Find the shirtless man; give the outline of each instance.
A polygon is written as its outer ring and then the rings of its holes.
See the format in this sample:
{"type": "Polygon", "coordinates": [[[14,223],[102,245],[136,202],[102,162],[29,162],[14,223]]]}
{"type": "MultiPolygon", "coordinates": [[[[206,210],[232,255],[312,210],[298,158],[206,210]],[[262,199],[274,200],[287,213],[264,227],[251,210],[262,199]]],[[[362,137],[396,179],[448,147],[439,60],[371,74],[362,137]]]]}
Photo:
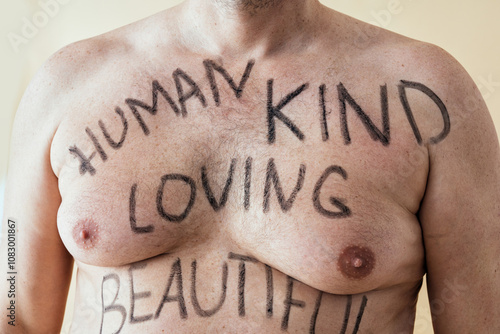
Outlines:
{"type": "Polygon", "coordinates": [[[329,9],[314,0],[187,0],[182,5],[112,32],[68,46],[53,56],[38,73],[24,96],[15,123],[3,226],[16,226],[15,298],[7,298],[10,283],[2,285],[2,307],[15,303],[15,328],[2,319],[2,333],[57,333],[61,325],[74,260],[78,268],[72,333],[412,333],[417,295],[426,271],[436,333],[498,333],[500,329],[500,225],[499,145],[492,121],[475,85],[457,62],[440,49],[366,24],[329,9]]]}

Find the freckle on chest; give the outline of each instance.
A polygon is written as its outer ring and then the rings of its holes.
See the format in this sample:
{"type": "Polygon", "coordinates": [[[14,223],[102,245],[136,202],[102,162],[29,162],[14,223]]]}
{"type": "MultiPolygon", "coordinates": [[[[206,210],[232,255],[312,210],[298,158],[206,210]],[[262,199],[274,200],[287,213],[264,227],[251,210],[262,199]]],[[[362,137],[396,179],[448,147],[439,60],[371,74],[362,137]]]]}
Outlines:
{"type": "Polygon", "coordinates": [[[78,221],[73,228],[72,236],[76,244],[79,248],[85,249],[89,249],[93,247],[98,243],[99,239],[99,228],[97,224],[91,219],[84,219],[78,221]]]}

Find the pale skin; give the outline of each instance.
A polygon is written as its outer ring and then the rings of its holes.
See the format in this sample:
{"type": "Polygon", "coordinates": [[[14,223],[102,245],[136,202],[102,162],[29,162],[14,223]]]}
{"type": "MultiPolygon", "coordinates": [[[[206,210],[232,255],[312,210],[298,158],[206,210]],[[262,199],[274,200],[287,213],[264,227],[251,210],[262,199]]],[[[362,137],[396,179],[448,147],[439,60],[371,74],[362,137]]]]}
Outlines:
{"type": "MultiPolygon", "coordinates": [[[[7,217],[18,221],[16,328],[1,320],[0,331],[12,333],[56,333],[60,330],[74,262],[78,267],[73,333],[314,333],[412,333],[417,294],[426,272],[435,333],[495,333],[500,330],[499,241],[500,235],[500,163],[498,139],[490,115],[472,80],[453,58],[440,49],[365,24],[324,7],[314,0],[261,1],[189,0],[179,6],[110,33],[66,47],[50,58],[33,80],[20,105],[14,126],[3,222],[5,236],[7,217]],[[158,95],[157,114],[150,114],[143,106],[152,106],[152,91],[158,95]],[[221,73],[224,69],[234,81],[234,88],[221,73]],[[159,86],[172,98],[170,102],[159,92],[159,86]],[[383,123],[384,100],[389,118],[383,123]],[[363,122],[359,109],[370,119],[363,122]]],[[[1,303],[6,306],[8,285],[2,284],[1,303]]]]}

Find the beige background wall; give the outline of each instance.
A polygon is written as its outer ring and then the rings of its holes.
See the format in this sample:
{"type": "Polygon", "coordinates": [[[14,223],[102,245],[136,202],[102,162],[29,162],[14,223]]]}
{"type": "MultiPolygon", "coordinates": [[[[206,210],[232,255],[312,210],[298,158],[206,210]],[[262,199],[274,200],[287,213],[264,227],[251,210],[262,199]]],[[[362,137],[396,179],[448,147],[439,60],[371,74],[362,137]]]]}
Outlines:
{"type": "MultiPolygon", "coordinates": [[[[181,2],[181,0],[40,0],[0,0],[0,96],[1,100],[0,119],[0,196],[6,168],[9,135],[14,113],[22,93],[36,70],[48,56],[63,46],[77,40],[97,35],[181,2]],[[22,29],[30,22],[38,22],[40,27],[36,30],[22,29]],[[44,9],[41,4],[57,1],[58,6],[44,9]],[[16,44],[8,40],[15,38],[13,34],[25,39],[16,44]]],[[[370,22],[405,35],[439,45],[456,57],[468,71],[479,87],[489,107],[497,128],[500,129],[500,21],[498,17],[500,10],[500,0],[321,0],[324,4],[362,20],[370,22]]],[[[432,333],[426,296],[422,294],[417,317],[415,333],[432,333]]],[[[69,328],[65,324],[64,331],[69,328]]]]}

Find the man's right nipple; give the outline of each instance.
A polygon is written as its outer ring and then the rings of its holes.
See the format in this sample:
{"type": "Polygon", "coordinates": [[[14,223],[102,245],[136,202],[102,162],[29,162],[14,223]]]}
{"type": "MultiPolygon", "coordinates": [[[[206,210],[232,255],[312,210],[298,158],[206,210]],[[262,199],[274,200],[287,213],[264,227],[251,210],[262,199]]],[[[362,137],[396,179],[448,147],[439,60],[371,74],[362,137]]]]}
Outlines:
{"type": "Polygon", "coordinates": [[[83,240],[88,240],[90,237],[90,233],[85,229],[80,232],[80,239],[83,240]]]}
{"type": "Polygon", "coordinates": [[[98,225],[91,219],[82,219],[84,220],[79,220],[73,228],[73,238],[76,244],[80,248],[85,249],[89,249],[95,246],[98,242],[99,230],[98,225]]]}

